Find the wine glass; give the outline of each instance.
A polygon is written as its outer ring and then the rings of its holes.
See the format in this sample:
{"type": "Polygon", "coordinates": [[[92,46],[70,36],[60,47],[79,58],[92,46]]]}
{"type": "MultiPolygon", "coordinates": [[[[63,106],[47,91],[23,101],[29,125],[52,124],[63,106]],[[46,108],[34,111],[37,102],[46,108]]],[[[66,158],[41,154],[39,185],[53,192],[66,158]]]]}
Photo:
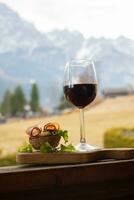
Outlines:
{"type": "Polygon", "coordinates": [[[86,143],[85,131],[84,120],[84,108],[88,105],[95,99],[97,92],[97,80],[95,68],[94,63],[92,60],[82,59],[74,59],[67,63],[65,67],[64,79],[63,88],[64,94],[67,100],[70,102],[80,110],[80,143],[76,145],[76,150],[79,151],[91,151],[99,149],[86,143]]]}

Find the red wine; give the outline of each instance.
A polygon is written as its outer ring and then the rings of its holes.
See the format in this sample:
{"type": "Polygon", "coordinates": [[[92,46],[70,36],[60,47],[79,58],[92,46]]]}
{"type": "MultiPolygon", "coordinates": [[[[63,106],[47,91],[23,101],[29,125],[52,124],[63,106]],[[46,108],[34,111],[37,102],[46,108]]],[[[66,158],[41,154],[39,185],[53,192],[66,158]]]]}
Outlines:
{"type": "Polygon", "coordinates": [[[64,92],[66,99],[72,103],[74,105],[79,108],[83,108],[89,104],[95,99],[97,91],[97,85],[95,84],[90,84],[86,83],[88,84],[80,84],[68,85],[64,86],[64,92]]]}

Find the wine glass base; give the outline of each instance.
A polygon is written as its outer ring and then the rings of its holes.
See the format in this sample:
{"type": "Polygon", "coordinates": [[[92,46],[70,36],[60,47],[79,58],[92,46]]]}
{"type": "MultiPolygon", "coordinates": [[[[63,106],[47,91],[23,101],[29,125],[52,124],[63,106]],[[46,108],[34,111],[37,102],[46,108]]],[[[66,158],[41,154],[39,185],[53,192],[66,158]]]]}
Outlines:
{"type": "Polygon", "coordinates": [[[86,143],[80,143],[75,146],[76,151],[81,152],[90,152],[95,151],[101,149],[99,147],[93,146],[86,143]]]}

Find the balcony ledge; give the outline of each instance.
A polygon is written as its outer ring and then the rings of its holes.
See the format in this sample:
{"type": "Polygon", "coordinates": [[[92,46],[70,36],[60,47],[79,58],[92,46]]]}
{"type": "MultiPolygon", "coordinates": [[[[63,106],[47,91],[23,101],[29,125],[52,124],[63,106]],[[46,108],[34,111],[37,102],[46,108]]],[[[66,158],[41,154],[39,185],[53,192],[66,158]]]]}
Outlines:
{"type": "Polygon", "coordinates": [[[2,200],[6,199],[15,200],[44,199],[63,199],[67,200],[74,199],[72,200],[87,199],[134,199],[134,191],[133,187],[134,183],[134,159],[129,160],[121,160],[115,161],[111,160],[103,162],[70,165],[42,166],[33,166],[27,165],[11,167],[4,167],[0,168],[0,196],[2,200]]]}

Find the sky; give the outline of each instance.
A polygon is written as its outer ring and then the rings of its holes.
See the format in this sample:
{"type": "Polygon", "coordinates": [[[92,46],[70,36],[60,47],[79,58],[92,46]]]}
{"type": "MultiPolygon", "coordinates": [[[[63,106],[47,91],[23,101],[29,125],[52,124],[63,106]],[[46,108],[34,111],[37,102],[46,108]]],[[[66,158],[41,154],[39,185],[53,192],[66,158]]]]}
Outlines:
{"type": "Polygon", "coordinates": [[[48,32],[54,29],[68,29],[72,31],[77,30],[84,34],[85,38],[91,37],[89,36],[100,37],[115,38],[121,35],[123,35],[129,38],[134,39],[134,30],[133,26],[134,14],[134,0],[0,0],[2,2],[6,4],[19,13],[21,17],[28,21],[33,23],[37,28],[39,30],[43,32],[48,32]]]}

